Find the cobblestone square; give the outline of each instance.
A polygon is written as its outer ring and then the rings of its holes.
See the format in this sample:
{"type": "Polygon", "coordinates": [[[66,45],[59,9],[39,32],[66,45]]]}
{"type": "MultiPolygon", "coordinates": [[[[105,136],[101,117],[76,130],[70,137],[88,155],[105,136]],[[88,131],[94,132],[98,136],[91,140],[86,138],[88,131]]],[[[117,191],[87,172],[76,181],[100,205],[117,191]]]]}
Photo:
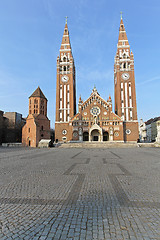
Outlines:
{"type": "Polygon", "coordinates": [[[59,240],[74,239],[87,240],[92,239],[103,240],[142,239],[146,240],[153,239],[160,239],[160,148],[122,148],[102,149],[63,148],[41,149],[17,148],[0,148],[0,239],[52,239],[59,240]]]}

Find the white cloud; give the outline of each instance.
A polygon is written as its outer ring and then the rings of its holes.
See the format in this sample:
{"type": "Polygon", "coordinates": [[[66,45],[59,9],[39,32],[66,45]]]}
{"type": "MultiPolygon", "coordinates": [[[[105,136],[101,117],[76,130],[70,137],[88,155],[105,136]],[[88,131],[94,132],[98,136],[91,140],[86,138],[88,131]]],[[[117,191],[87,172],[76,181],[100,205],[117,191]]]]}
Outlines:
{"type": "Polygon", "coordinates": [[[136,86],[145,85],[147,83],[155,81],[160,81],[160,76],[156,76],[158,77],[154,77],[145,81],[141,82],[135,85],[138,85],[136,86]]]}

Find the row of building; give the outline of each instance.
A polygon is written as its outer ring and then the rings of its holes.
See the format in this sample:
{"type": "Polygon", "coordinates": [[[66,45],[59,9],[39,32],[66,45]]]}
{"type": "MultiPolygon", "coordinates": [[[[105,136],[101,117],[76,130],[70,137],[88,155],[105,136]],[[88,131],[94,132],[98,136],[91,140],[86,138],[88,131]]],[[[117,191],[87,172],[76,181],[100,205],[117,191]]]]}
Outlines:
{"type": "Polygon", "coordinates": [[[158,117],[152,118],[145,122],[141,119],[139,125],[139,138],[140,142],[156,142],[154,141],[160,142],[160,116],[158,117]]]}
{"type": "Polygon", "coordinates": [[[47,116],[47,99],[41,90],[39,86],[29,98],[29,109],[27,118],[23,118],[21,113],[14,112],[8,112],[4,113],[3,111],[0,111],[0,145],[3,143],[21,143],[25,146],[36,147],[38,146],[41,140],[45,141],[47,140],[49,145],[49,143],[54,141],[54,130],[50,128],[50,121],[47,116]]]}
{"type": "MultiPolygon", "coordinates": [[[[22,129],[23,127],[26,123],[26,118],[22,118],[22,114],[15,112],[4,112],[0,110],[0,145],[3,143],[21,143],[22,141],[22,129]]],[[[160,140],[158,134],[160,131],[160,116],[158,117],[152,118],[145,122],[141,119],[139,125],[139,141],[142,142],[156,142],[154,141],[160,142],[160,140]]],[[[40,140],[43,139],[44,135],[44,131],[42,125],[39,130],[40,134],[39,138],[37,138],[37,145],[40,140]]],[[[48,135],[47,134],[47,138],[52,139],[54,142],[54,132],[51,128],[48,135]]],[[[29,142],[32,138],[33,137],[29,136],[28,140],[29,142]]],[[[31,116],[27,118],[29,119],[33,119],[31,114],[31,116]]],[[[49,128],[50,127],[46,128],[49,129],[49,128]]],[[[31,133],[28,134],[31,135],[31,133]]],[[[30,143],[27,144],[30,145],[30,143]]]]}
{"type": "MultiPolygon", "coordinates": [[[[107,141],[132,142],[136,142],[140,140],[143,142],[152,142],[159,139],[159,125],[157,124],[158,118],[150,120],[144,123],[141,120],[139,128],[137,114],[136,92],[134,68],[134,57],[133,53],[130,49],[130,47],[122,17],[121,18],[119,30],[119,35],[116,54],[114,60],[114,111],[113,109],[111,95],[106,100],[102,98],[96,88],[95,86],[90,94],[88,94],[88,98],[84,102],[80,95],[78,105],[78,112],[76,108],[77,104],[76,99],[76,69],[72,52],[67,21],[66,21],[59,53],[57,60],[56,102],[55,129],[55,142],[67,142],[72,141],[77,142],[90,141],[88,142],[96,141],[100,142],[107,141]]],[[[16,113],[9,114],[1,112],[0,121],[0,143],[5,141],[22,141],[22,144],[26,146],[37,147],[40,141],[50,139],[51,134],[50,127],[50,121],[47,116],[47,99],[40,88],[38,87],[29,98],[29,113],[26,119],[23,119],[21,115],[16,113]]],[[[106,89],[107,89],[107,82],[102,80],[106,89]]]]}

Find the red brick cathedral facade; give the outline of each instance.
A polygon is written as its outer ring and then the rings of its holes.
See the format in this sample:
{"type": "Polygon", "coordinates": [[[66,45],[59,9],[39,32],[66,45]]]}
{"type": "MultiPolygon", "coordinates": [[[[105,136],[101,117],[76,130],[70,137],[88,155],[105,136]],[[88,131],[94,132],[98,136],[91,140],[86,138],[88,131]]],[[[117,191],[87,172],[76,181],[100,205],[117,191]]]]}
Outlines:
{"type": "Polygon", "coordinates": [[[134,70],[134,59],[133,54],[130,50],[130,45],[129,45],[125,29],[122,18],[121,20],[119,32],[119,36],[114,67],[114,78],[115,100],[115,114],[112,110],[112,101],[110,95],[107,101],[102,98],[95,87],[87,100],[83,102],[81,98],[79,98],[78,109],[78,113],[76,113],[76,91],[75,68],[69,36],[68,26],[66,21],[61,47],[60,50],[60,54],[57,59],[57,75],[56,98],[56,111],[55,134],[55,138],[57,142],[68,141],[137,141],[138,137],[138,122],[137,117],[136,96],[134,70]]]}

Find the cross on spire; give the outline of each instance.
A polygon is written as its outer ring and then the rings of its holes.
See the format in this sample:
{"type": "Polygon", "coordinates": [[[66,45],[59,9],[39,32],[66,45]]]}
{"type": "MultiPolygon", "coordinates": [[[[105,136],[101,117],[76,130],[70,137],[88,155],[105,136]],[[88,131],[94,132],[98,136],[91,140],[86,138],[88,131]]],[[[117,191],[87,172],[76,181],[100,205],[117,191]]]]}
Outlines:
{"type": "Polygon", "coordinates": [[[67,23],[68,16],[64,17],[66,18],[66,25],[67,23]]]}
{"type": "Polygon", "coordinates": [[[122,16],[123,12],[121,10],[120,15],[121,13],[121,18],[122,20],[122,16]]]}

